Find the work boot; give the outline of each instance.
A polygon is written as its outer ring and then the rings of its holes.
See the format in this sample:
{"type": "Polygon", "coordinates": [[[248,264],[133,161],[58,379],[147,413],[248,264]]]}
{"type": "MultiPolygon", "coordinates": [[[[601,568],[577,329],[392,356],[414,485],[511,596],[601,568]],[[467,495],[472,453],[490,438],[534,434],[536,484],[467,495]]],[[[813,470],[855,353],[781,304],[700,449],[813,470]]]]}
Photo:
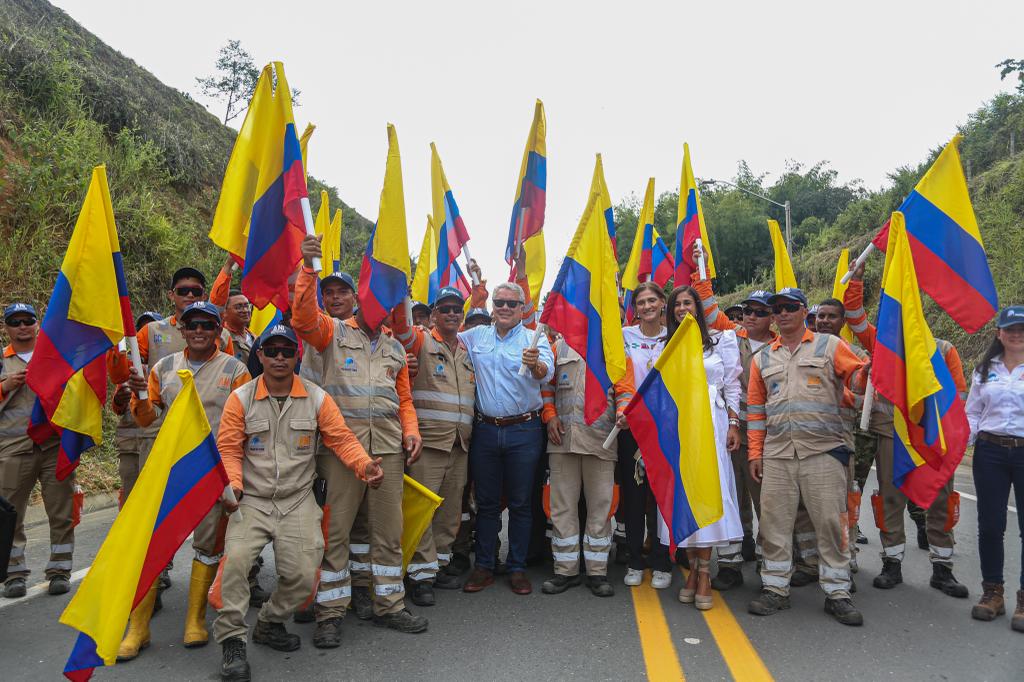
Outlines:
{"type": "Polygon", "coordinates": [[[610,597],[614,595],[614,589],[608,580],[606,576],[598,575],[596,576],[588,576],[587,581],[587,585],[593,595],[600,597],[610,597]]]}
{"type": "Polygon", "coordinates": [[[1016,631],[1020,632],[1024,632],[1024,589],[1022,589],[1017,591],[1017,602],[1015,610],[1011,618],[1011,628],[1016,631]]]}
{"type": "Polygon", "coordinates": [[[770,590],[762,589],[760,596],[748,604],[748,612],[752,614],[765,616],[774,614],[778,611],[790,608],[790,601],[789,596],[784,596],[770,590]]]}
{"type": "Polygon", "coordinates": [[[565,591],[571,587],[581,585],[582,579],[579,574],[569,576],[557,574],[542,583],[542,592],[546,594],[559,594],[565,591]]]}
{"type": "Polygon", "coordinates": [[[741,551],[742,558],[746,561],[754,561],[756,558],[756,544],[753,536],[749,534],[745,534],[742,540],[741,551]]]}
{"type": "Polygon", "coordinates": [[[283,623],[269,622],[258,619],[252,633],[252,640],[256,643],[263,644],[281,652],[290,652],[299,649],[301,645],[301,641],[298,635],[288,632],[283,623]]]}
{"type": "Polygon", "coordinates": [[[48,594],[53,596],[65,594],[70,591],[70,582],[68,577],[63,575],[55,575],[49,579],[48,594]]]}
{"type": "Polygon", "coordinates": [[[128,629],[118,649],[117,661],[122,662],[132,660],[138,656],[141,650],[149,646],[150,642],[150,622],[158,592],[158,588],[155,583],[147,592],[145,596],[131,613],[129,618],[128,629]]]}
{"type": "Polygon", "coordinates": [[[423,607],[433,606],[436,602],[432,584],[427,581],[409,581],[409,595],[411,600],[415,605],[423,607]]]}
{"type": "Polygon", "coordinates": [[[744,582],[744,578],[742,572],[737,568],[727,566],[723,566],[720,562],[718,573],[711,581],[711,585],[712,589],[722,592],[741,586],[744,582]]]}
{"type": "Polygon", "coordinates": [[[1004,591],[1004,585],[1001,583],[982,582],[983,594],[978,603],[973,607],[971,612],[972,618],[983,621],[992,621],[998,616],[1005,614],[1004,591]]]}
{"type": "Polygon", "coordinates": [[[250,668],[246,656],[246,643],[242,638],[236,636],[225,640],[222,644],[222,656],[221,679],[230,682],[248,682],[251,678],[250,668]]]}
{"type": "Polygon", "coordinates": [[[312,603],[307,609],[299,609],[294,612],[293,619],[295,623],[302,624],[310,623],[315,621],[315,607],[312,603]]]}
{"type": "Polygon", "coordinates": [[[460,579],[458,574],[452,574],[444,571],[440,571],[435,578],[433,585],[435,589],[450,590],[456,590],[462,588],[462,582],[460,579]]]}
{"type": "Polygon", "coordinates": [[[368,587],[364,586],[352,586],[352,592],[351,605],[358,619],[363,620],[369,620],[373,618],[373,602],[368,587]]]}
{"type": "Polygon", "coordinates": [[[450,575],[460,576],[468,570],[471,566],[470,558],[466,555],[459,553],[453,553],[449,564],[445,567],[444,572],[450,575]]]}
{"type": "Polygon", "coordinates": [[[488,569],[477,566],[473,569],[463,586],[463,591],[469,593],[473,593],[481,591],[494,583],[494,572],[488,569]]]}
{"type": "Polygon", "coordinates": [[[792,575],[790,581],[790,587],[801,587],[818,582],[818,576],[801,570],[796,570],[792,575]]]}
{"type": "Polygon", "coordinates": [[[873,586],[880,589],[892,589],[903,582],[901,567],[901,561],[893,559],[883,559],[883,565],[881,573],[873,579],[873,586]]]}
{"type": "Polygon", "coordinates": [[[25,578],[17,577],[8,580],[4,586],[3,596],[10,599],[24,597],[27,591],[25,578]]]}
{"type": "Polygon", "coordinates": [[[373,620],[374,625],[381,627],[385,627],[406,633],[421,633],[427,630],[428,626],[428,621],[425,617],[413,614],[407,609],[393,613],[379,616],[374,613],[373,620]]]}
{"type": "Polygon", "coordinates": [[[830,615],[841,624],[852,626],[859,626],[863,625],[863,616],[854,606],[852,602],[849,598],[840,598],[836,599],[826,598],[824,606],[825,612],[830,615]]]}
{"type": "Polygon", "coordinates": [[[953,575],[951,566],[944,564],[932,563],[933,574],[930,580],[930,586],[940,590],[945,594],[952,597],[961,598],[968,598],[968,588],[964,585],[959,583],[953,575]]]}
{"type": "Polygon", "coordinates": [[[183,641],[185,648],[195,648],[205,646],[208,642],[209,637],[206,625],[206,616],[208,592],[216,574],[217,564],[209,565],[197,560],[193,560],[188,600],[188,610],[186,615],[183,641]]]}
{"type": "Polygon", "coordinates": [[[341,627],[343,619],[339,617],[336,617],[317,622],[313,638],[314,647],[321,649],[331,649],[339,647],[341,642],[341,627]]]}

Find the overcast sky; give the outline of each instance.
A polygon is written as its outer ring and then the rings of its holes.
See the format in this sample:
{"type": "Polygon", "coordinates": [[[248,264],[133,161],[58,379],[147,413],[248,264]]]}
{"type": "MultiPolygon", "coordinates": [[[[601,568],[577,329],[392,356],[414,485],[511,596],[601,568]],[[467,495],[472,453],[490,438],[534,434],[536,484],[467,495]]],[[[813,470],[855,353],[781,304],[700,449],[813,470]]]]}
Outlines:
{"type": "Polygon", "coordinates": [[[218,49],[229,39],[238,39],[260,64],[281,59],[291,85],[303,91],[296,117],[300,131],[308,120],[318,125],[310,147],[309,172],[337,187],[343,199],[372,221],[376,217],[386,154],[386,122],[395,123],[401,146],[411,253],[417,254],[430,207],[429,142],[435,141],[471,238],[472,251],[493,283],[508,274],[503,255],[516,180],[536,97],[544,100],[548,122],[547,289],[584,208],[596,152],[601,152],[613,203],[632,193],[642,195],[648,176],[656,177],[658,193],[678,188],[683,141],[689,142],[696,176],[731,179],[740,160],[776,177],[789,158],[807,163],[828,159],[845,180],[861,178],[870,189],[880,187],[890,169],[923,160],[930,149],[946,141],[972,110],[1015,83],[1001,82],[993,65],[1007,57],[1023,58],[1024,2],[642,2],[565,1],[465,2],[244,2],[179,0],[167,3],[55,0],[78,22],[171,86],[191,93],[219,116],[223,105],[199,98],[194,78],[212,73],[218,49]]]}

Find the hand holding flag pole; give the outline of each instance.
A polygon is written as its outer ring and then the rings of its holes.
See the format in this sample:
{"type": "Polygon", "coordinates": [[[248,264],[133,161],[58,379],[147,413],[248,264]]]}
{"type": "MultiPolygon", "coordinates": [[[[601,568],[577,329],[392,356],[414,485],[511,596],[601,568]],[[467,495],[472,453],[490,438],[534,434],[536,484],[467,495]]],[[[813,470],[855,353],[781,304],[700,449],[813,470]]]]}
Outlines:
{"type": "MultiPolygon", "coordinates": [[[[133,335],[125,337],[130,353],[132,364],[139,376],[144,376],[143,367],[137,337],[133,335]]],[[[148,390],[141,390],[139,393],[139,400],[148,400],[148,390]]]]}
{"type": "Polygon", "coordinates": [[[841,281],[841,284],[845,285],[851,280],[856,270],[864,264],[868,258],[877,248],[873,242],[869,242],[867,246],[850,267],[849,271],[844,275],[841,281]]]}
{"type": "MultiPolygon", "coordinates": [[[[304,196],[300,199],[304,221],[306,234],[314,236],[316,235],[313,218],[309,201],[308,196],[304,196]]],[[[315,274],[322,271],[321,259],[315,256],[312,260],[312,268],[315,274]]]]}
{"type": "Polygon", "coordinates": [[[707,274],[705,262],[704,250],[701,238],[697,238],[695,241],[695,246],[698,253],[697,261],[699,272],[699,276],[702,281],[707,280],[707,274]]]}
{"type": "MultiPolygon", "coordinates": [[[[525,260],[525,255],[521,242],[519,242],[517,253],[519,254],[519,258],[515,259],[513,268],[516,273],[525,271],[520,269],[525,260]]],[[[529,348],[536,349],[538,345],[542,331],[541,326],[538,321],[533,334],[529,348]]],[[[519,370],[519,376],[526,376],[531,372],[524,363],[519,370]]],[[[517,236],[517,241],[520,239],[517,236]]],[[[540,319],[538,314],[538,320],[540,319]]]]}
{"type": "Polygon", "coordinates": [[[222,498],[235,507],[234,511],[230,514],[230,518],[236,522],[242,522],[242,516],[237,506],[238,505],[238,501],[230,484],[225,486],[222,498]]]}
{"type": "Polygon", "coordinates": [[[471,266],[473,262],[473,259],[468,248],[468,244],[463,244],[462,251],[467,263],[467,270],[470,274],[473,286],[479,285],[480,279],[475,270],[471,266]]]}

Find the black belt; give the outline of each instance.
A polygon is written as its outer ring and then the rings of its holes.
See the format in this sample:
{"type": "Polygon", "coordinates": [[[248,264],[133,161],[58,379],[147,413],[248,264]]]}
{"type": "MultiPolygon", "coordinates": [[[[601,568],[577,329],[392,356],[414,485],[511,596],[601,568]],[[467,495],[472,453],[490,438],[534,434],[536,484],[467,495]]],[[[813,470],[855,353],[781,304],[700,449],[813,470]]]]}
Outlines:
{"type": "Polygon", "coordinates": [[[1024,448],[1024,438],[1018,437],[1004,436],[993,434],[986,432],[979,432],[978,439],[993,443],[1006,448],[1024,448]]]}
{"type": "Polygon", "coordinates": [[[490,417],[476,412],[476,419],[485,423],[497,426],[504,426],[517,424],[527,422],[540,417],[540,411],[537,410],[526,413],[505,417],[490,417]]]}

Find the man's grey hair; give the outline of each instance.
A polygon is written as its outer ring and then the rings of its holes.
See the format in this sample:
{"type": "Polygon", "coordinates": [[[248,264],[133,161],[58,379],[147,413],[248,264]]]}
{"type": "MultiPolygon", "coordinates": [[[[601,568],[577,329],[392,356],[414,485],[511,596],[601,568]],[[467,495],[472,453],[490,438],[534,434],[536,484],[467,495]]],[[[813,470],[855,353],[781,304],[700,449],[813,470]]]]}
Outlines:
{"type": "Polygon", "coordinates": [[[492,300],[496,297],[499,292],[504,290],[511,291],[515,293],[518,301],[521,303],[525,303],[525,295],[521,286],[513,282],[500,282],[494,289],[492,295],[492,300]]]}

